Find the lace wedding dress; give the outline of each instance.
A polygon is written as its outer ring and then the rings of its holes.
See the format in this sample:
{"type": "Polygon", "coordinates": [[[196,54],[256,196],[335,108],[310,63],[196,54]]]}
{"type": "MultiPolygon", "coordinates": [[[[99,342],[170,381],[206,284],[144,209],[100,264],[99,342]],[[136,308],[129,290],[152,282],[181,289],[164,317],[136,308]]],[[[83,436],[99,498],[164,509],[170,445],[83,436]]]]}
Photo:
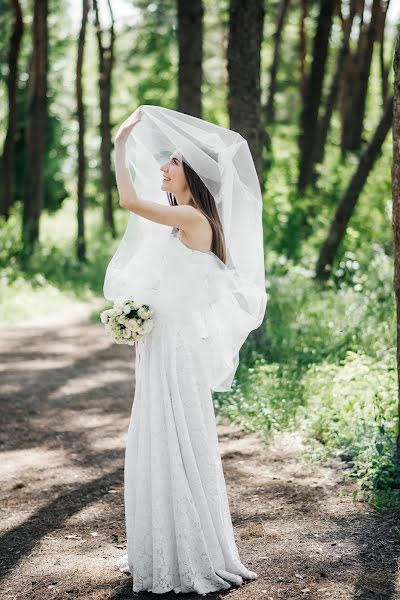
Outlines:
{"type": "Polygon", "coordinates": [[[155,311],[153,330],[136,344],[136,384],[125,455],[125,512],[128,553],[116,563],[120,570],[133,575],[133,592],[146,591],[161,593],[169,591],[207,593],[243,584],[243,579],[256,579],[257,575],[241,563],[235,541],[218,441],[211,391],[217,368],[219,381],[232,371],[232,364],[224,364],[224,343],[232,344],[232,339],[227,340],[229,319],[235,318],[237,340],[240,345],[240,323],[247,327],[246,316],[238,301],[226,292],[235,284],[214,253],[190,249],[179,238],[176,230],[171,231],[160,269],[149,271],[143,259],[143,274],[150,278],[145,296],[155,311]]]}

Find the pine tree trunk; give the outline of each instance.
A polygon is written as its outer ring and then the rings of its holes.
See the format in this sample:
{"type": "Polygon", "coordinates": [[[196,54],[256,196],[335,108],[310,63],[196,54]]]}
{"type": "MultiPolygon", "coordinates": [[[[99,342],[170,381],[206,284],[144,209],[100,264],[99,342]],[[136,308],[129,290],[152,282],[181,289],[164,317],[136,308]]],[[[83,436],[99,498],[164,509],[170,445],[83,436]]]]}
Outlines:
{"type": "Polygon", "coordinates": [[[384,103],[387,99],[389,83],[388,79],[389,73],[389,65],[386,65],[385,58],[385,30],[387,13],[390,4],[390,0],[386,0],[382,6],[382,10],[381,17],[379,23],[379,32],[378,34],[380,46],[380,53],[379,57],[381,76],[382,99],[384,103]]]}
{"type": "Polygon", "coordinates": [[[275,96],[277,84],[277,74],[283,29],[290,1],[291,0],[281,0],[279,11],[277,24],[275,33],[274,34],[274,46],[272,63],[270,71],[269,90],[268,98],[265,109],[265,126],[273,122],[275,117],[275,96]]]}
{"type": "Polygon", "coordinates": [[[307,17],[308,11],[308,0],[300,0],[301,2],[300,20],[299,35],[299,70],[300,74],[299,83],[300,94],[301,104],[303,106],[305,101],[306,81],[306,72],[305,68],[306,56],[306,31],[305,22],[307,17]]]}
{"type": "Polygon", "coordinates": [[[345,234],[348,224],[353,213],[358,199],[362,191],[368,177],[380,153],[383,143],[392,124],[393,108],[393,95],[386,102],[383,114],[372,139],[361,155],[358,166],[351,180],[339,205],[332,223],[326,240],[322,247],[316,268],[316,278],[321,279],[328,279],[340,244],[345,234]]]}
{"type": "Polygon", "coordinates": [[[84,140],[85,134],[85,114],[83,98],[82,79],[82,73],[84,54],[86,30],[89,8],[88,0],[82,0],[82,16],[81,27],[78,42],[77,62],[76,71],[76,90],[77,110],[78,124],[79,128],[78,133],[78,174],[77,197],[77,222],[78,226],[77,237],[77,257],[80,262],[86,261],[85,226],[84,220],[85,202],[85,185],[86,165],[84,140]]]}
{"type": "Polygon", "coordinates": [[[300,123],[299,150],[300,150],[299,173],[297,185],[298,191],[302,192],[311,180],[313,163],[313,155],[315,148],[319,108],[321,103],[323,84],[328,53],[328,46],[332,23],[333,14],[335,6],[335,0],[320,0],[320,9],[314,41],[313,48],[313,60],[309,77],[307,79],[304,107],[301,114],[300,123]]]}
{"type": "Polygon", "coordinates": [[[15,200],[15,140],[17,125],[17,96],[18,74],[18,60],[23,30],[23,19],[22,12],[19,0],[10,0],[10,4],[15,16],[9,47],[8,58],[8,73],[6,82],[8,97],[8,121],[2,156],[0,162],[0,214],[8,219],[9,211],[15,200]]]}
{"type": "MultiPolygon", "coordinates": [[[[247,141],[254,161],[260,184],[262,184],[262,147],[264,138],[262,124],[260,71],[261,65],[261,45],[263,37],[264,11],[264,0],[255,0],[250,3],[245,0],[231,0],[229,12],[229,36],[227,52],[228,84],[228,107],[230,122],[230,128],[240,133],[247,141]]],[[[250,334],[257,348],[262,349],[265,343],[265,326],[264,322],[250,334]]]]}
{"type": "Polygon", "coordinates": [[[347,89],[349,96],[344,106],[342,125],[342,135],[341,144],[343,151],[358,151],[361,145],[365,114],[367,94],[373,54],[374,43],[377,38],[379,20],[381,12],[381,0],[373,0],[370,22],[365,26],[361,28],[358,46],[355,54],[351,54],[348,58],[347,89]]]}
{"type": "Polygon", "coordinates": [[[29,253],[39,239],[39,223],[44,201],[44,172],[46,149],[47,126],[48,114],[47,90],[48,52],[48,30],[47,26],[48,6],[48,0],[34,0],[32,53],[30,63],[27,97],[26,115],[25,146],[26,150],[24,192],[23,221],[23,236],[25,248],[29,253]]]}
{"type": "Polygon", "coordinates": [[[393,120],[393,148],[392,171],[392,188],[393,202],[392,217],[393,239],[394,269],[394,276],[393,280],[396,304],[397,328],[397,370],[398,392],[397,419],[396,460],[400,465],[400,33],[397,38],[394,60],[394,97],[393,120]]]}
{"type": "Polygon", "coordinates": [[[178,88],[177,110],[190,115],[201,118],[202,112],[202,95],[201,91],[202,83],[203,41],[203,5],[202,0],[178,0],[177,21],[177,31],[179,55],[178,88]]]}
{"type": "Polygon", "coordinates": [[[338,55],[336,67],[326,102],[324,113],[318,124],[313,163],[322,163],[324,159],[326,142],[334,109],[338,98],[340,82],[343,72],[345,63],[349,52],[350,35],[354,19],[356,12],[357,0],[351,0],[349,13],[348,17],[342,19],[343,37],[341,48],[338,55]]]}
{"type": "Polygon", "coordinates": [[[229,14],[229,38],[227,52],[228,86],[228,107],[231,129],[239,132],[248,142],[258,174],[260,182],[262,181],[262,147],[263,141],[261,117],[261,88],[260,81],[261,47],[263,35],[264,11],[264,0],[255,0],[250,3],[245,0],[231,0],[229,14]]]}
{"type": "Polygon", "coordinates": [[[114,61],[114,45],[115,41],[114,22],[113,14],[110,0],[108,0],[108,6],[111,19],[111,23],[109,31],[109,46],[105,45],[103,39],[104,33],[101,26],[97,0],[93,0],[93,5],[95,12],[95,17],[96,33],[98,42],[99,62],[99,92],[100,114],[100,131],[101,143],[100,147],[101,169],[101,177],[103,196],[103,216],[105,225],[109,227],[114,238],[115,235],[115,228],[112,198],[112,186],[113,178],[111,164],[112,138],[111,137],[111,115],[112,72],[114,61]]]}

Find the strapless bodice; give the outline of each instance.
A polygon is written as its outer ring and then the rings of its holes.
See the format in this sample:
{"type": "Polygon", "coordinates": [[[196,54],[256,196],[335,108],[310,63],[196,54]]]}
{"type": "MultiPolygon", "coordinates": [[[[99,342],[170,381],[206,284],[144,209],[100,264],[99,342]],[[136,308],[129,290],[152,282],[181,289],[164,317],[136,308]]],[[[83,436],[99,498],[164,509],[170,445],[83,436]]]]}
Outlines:
{"type": "Polygon", "coordinates": [[[197,355],[204,368],[211,390],[224,391],[230,389],[239,359],[239,351],[250,330],[258,326],[260,317],[256,309],[263,310],[260,298],[264,293],[225,265],[212,251],[203,251],[190,248],[179,239],[177,232],[171,231],[162,245],[152,244],[148,237],[128,262],[121,267],[117,261],[110,267],[109,276],[119,297],[132,298],[151,307],[153,311],[154,328],[173,327],[197,355]]]}

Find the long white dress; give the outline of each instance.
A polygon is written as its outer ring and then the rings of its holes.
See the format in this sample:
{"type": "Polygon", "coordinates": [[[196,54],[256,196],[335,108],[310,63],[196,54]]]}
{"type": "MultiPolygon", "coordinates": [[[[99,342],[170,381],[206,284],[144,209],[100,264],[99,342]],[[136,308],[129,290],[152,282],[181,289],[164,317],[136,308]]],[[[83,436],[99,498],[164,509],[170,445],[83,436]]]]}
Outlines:
{"type": "Polygon", "coordinates": [[[202,346],[207,334],[200,340],[199,333],[205,322],[199,323],[199,317],[204,314],[206,304],[211,311],[217,301],[208,295],[211,289],[207,285],[215,272],[215,254],[189,249],[173,232],[168,241],[161,273],[153,289],[154,326],[151,332],[136,344],[136,385],[125,454],[125,512],[128,553],[117,563],[121,571],[132,573],[134,593],[146,590],[155,593],[164,593],[170,590],[203,594],[243,584],[243,579],[256,579],[257,575],[241,563],[235,541],[218,441],[214,410],[209,382],[210,349],[202,346]]]}

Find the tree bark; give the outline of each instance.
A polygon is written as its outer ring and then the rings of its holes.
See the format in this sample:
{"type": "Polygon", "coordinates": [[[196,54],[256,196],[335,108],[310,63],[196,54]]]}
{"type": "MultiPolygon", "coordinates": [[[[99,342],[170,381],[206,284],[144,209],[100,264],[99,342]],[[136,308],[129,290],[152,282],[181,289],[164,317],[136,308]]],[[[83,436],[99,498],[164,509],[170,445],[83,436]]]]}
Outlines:
{"type": "Polygon", "coordinates": [[[0,214],[7,219],[9,215],[9,211],[15,200],[15,141],[18,117],[17,112],[18,61],[23,31],[23,19],[21,7],[19,0],[10,0],[10,4],[13,11],[15,19],[9,45],[8,60],[8,72],[6,83],[8,98],[8,121],[7,128],[0,165],[0,214]]]}
{"type": "Polygon", "coordinates": [[[44,201],[44,171],[46,148],[48,111],[47,94],[48,48],[48,30],[47,26],[48,6],[48,0],[34,0],[33,11],[33,38],[29,74],[26,111],[25,146],[26,150],[24,192],[23,221],[23,237],[25,249],[30,252],[39,239],[39,223],[44,201]]]}
{"type": "Polygon", "coordinates": [[[84,54],[86,30],[89,8],[89,4],[88,0],[82,0],[82,16],[81,27],[78,42],[78,46],[76,72],[76,93],[78,126],[78,173],[77,196],[77,222],[78,226],[77,235],[77,259],[82,262],[86,261],[85,225],[84,221],[85,201],[85,187],[86,165],[84,137],[85,137],[85,113],[83,97],[82,78],[82,73],[84,54]]]}
{"type": "Polygon", "coordinates": [[[341,144],[343,151],[357,151],[361,145],[365,114],[367,94],[373,54],[374,43],[377,38],[379,20],[381,9],[381,0],[373,0],[371,12],[371,17],[369,23],[361,28],[358,45],[356,52],[348,54],[348,70],[346,95],[348,95],[342,113],[342,129],[341,144]]]}
{"type": "Polygon", "coordinates": [[[239,132],[248,141],[261,185],[262,178],[262,149],[263,141],[261,115],[261,87],[260,83],[261,45],[263,36],[264,10],[264,0],[255,0],[250,3],[245,0],[231,0],[229,11],[229,36],[227,52],[228,87],[228,107],[231,129],[239,132]]]}
{"type": "MultiPolygon", "coordinates": [[[[228,86],[228,107],[230,122],[230,128],[240,133],[247,141],[254,161],[260,184],[262,186],[263,143],[264,139],[262,122],[260,70],[261,66],[261,47],[263,36],[264,14],[264,0],[255,0],[250,3],[245,0],[231,0],[229,10],[229,36],[227,52],[228,86]]],[[[262,350],[265,343],[265,322],[250,334],[257,348],[262,350]]]]}
{"type": "Polygon", "coordinates": [[[200,118],[202,114],[202,94],[201,90],[202,82],[203,44],[203,5],[202,0],[178,0],[177,11],[177,31],[179,58],[178,81],[178,94],[177,105],[179,111],[200,118]]]}
{"type": "Polygon", "coordinates": [[[280,4],[276,29],[274,36],[274,43],[273,58],[270,71],[269,90],[268,99],[265,108],[265,126],[273,122],[275,117],[275,96],[277,85],[277,74],[281,44],[282,34],[286,16],[290,2],[290,0],[281,0],[280,4]]]}
{"type": "Polygon", "coordinates": [[[299,33],[299,69],[300,73],[299,84],[301,103],[303,107],[305,99],[306,83],[306,71],[305,67],[306,55],[306,32],[305,23],[308,12],[308,0],[301,0],[300,24],[299,33]]]}
{"type": "Polygon", "coordinates": [[[393,141],[392,178],[392,199],[393,203],[392,216],[393,242],[394,266],[394,275],[393,280],[396,305],[397,329],[397,378],[398,384],[397,427],[396,450],[396,461],[400,465],[400,34],[398,34],[394,58],[394,96],[393,119],[393,130],[392,137],[393,141]]]}
{"type": "MultiPolygon", "coordinates": [[[[317,131],[317,137],[315,147],[312,169],[315,163],[322,163],[324,159],[326,142],[334,109],[338,98],[340,82],[344,68],[345,63],[350,49],[350,36],[357,6],[358,0],[351,0],[350,5],[349,14],[347,18],[341,16],[342,20],[343,38],[341,48],[338,55],[336,67],[326,102],[324,113],[318,124],[317,131]]],[[[316,175],[313,171],[313,181],[315,181],[316,175]]]]}
{"type": "Polygon", "coordinates": [[[379,25],[379,27],[380,57],[379,55],[380,65],[381,77],[382,99],[384,103],[387,99],[389,83],[388,79],[389,73],[389,65],[386,65],[385,58],[385,30],[387,13],[390,4],[390,0],[386,0],[383,5],[379,25]]]}
{"type": "Polygon", "coordinates": [[[334,9],[335,7],[335,0],[320,0],[320,9],[314,41],[313,48],[313,60],[309,77],[307,79],[304,105],[302,110],[300,122],[299,151],[300,149],[299,172],[297,186],[299,193],[303,192],[305,188],[311,180],[313,161],[313,153],[315,149],[318,114],[322,96],[323,83],[328,52],[328,47],[334,9]]]}
{"type": "Polygon", "coordinates": [[[114,61],[114,48],[115,38],[113,13],[110,0],[107,0],[111,21],[109,32],[109,43],[107,47],[104,43],[103,36],[104,32],[101,25],[99,15],[98,4],[97,0],[93,0],[93,4],[95,15],[96,37],[97,35],[99,58],[99,79],[100,119],[100,131],[101,143],[100,147],[101,167],[101,176],[103,196],[103,217],[105,225],[109,227],[114,238],[116,233],[115,228],[112,198],[112,182],[113,180],[111,162],[112,141],[111,134],[111,121],[110,117],[111,105],[112,81],[112,72],[114,61]]]}
{"type": "Polygon", "coordinates": [[[322,247],[316,268],[316,278],[321,280],[329,278],[334,260],[341,242],[344,237],[347,227],[365,183],[380,153],[383,143],[392,124],[393,108],[393,95],[386,102],[383,114],[372,139],[361,155],[358,166],[339,204],[327,237],[322,247]]]}

